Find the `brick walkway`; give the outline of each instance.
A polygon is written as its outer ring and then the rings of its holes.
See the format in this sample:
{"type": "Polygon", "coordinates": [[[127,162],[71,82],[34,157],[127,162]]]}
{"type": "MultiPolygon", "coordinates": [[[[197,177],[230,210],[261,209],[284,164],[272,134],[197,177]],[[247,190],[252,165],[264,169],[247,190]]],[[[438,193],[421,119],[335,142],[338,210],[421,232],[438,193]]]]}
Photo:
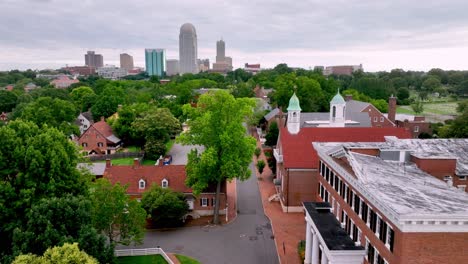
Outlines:
{"type": "MultiPolygon", "coordinates": [[[[303,213],[283,213],[279,202],[269,202],[267,198],[276,193],[273,181],[272,173],[268,166],[263,150],[259,158],[265,160],[266,166],[261,176],[258,172],[256,172],[258,179],[259,188],[261,193],[262,201],[265,213],[269,218],[272,224],[275,237],[276,246],[280,261],[283,264],[293,264],[300,263],[299,255],[297,250],[299,241],[305,239],[305,222],[303,213]]],[[[257,147],[261,147],[260,141],[257,141],[257,147]]],[[[256,165],[257,160],[254,155],[254,160],[256,165]]]]}

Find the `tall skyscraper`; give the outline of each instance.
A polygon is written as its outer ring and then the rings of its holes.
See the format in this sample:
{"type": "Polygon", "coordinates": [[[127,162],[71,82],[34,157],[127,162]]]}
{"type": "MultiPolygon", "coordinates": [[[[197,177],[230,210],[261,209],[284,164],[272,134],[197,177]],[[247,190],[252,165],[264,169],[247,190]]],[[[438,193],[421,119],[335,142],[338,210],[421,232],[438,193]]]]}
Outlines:
{"type": "Polygon", "coordinates": [[[145,59],[146,71],[150,77],[154,75],[158,76],[164,76],[166,71],[166,57],[165,50],[163,49],[145,49],[145,59]]]}
{"type": "Polygon", "coordinates": [[[180,30],[179,41],[179,65],[181,74],[186,73],[198,73],[197,56],[197,37],[195,28],[191,23],[186,23],[181,26],[180,30]]]}
{"type": "Polygon", "coordinates": [[[85,65],[91,67],[100,68],[98,67],[103,67],[103,56],[100,54],[95,54],[95,52],[93,51],[88,51],[86,55],[85,53],[85,65]]]}
{"type": "Polygon", "coordinates": [[[224,62],[225,60],[225,43],[222,39],[218,41],[217,40],[216,47],[217,53],[216,58],[216,62],[224,62]]]}
{"type": "Polygon", "coordinates": [[[120,54],[120,68],[124,69],[128,71],[128,70],[132,70],[134,67],[133,57],[130,55],[126,53],[122,53],[124,54],[120,54]]]}
{"type": "Polygon", "coordinates": [[[170,59],[166,60],[166,66],[167,68],[166,75],[169,76],[177,75],[179,72],[179,61],[175,59],[170,59]]]}

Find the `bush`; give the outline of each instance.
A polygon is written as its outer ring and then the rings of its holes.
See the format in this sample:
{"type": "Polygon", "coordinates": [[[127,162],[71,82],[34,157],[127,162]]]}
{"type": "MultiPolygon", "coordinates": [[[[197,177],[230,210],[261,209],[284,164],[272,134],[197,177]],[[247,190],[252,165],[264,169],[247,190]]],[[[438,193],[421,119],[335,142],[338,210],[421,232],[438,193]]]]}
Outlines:
{"type": "Polygon", "coordinates": [[[273,174],[276,174],[276,161],[274,157],[271,157],[267,159],[268,165],[271,170],[273,174]]]}
{"type": "Polygon", "coordinates": [[[259,157],[261,153],[261,149],[257,147],[254,152],[254,153],[258,160],[258,156],[259,157]]]}
{"type": "Polygon", "coordinates": [[[145,159],[156,160],[162,155],[165,155],[166,150],[166,146],[164,142],[160,140],[149,139],[145,144],[145,159]]]}
{"type": "Polygon", "coordinates": [[[259,160],[257,163],[257,168],[260,174],[262,174],[265,166],[265,162],[263,160],[259,160]]]}
{"type": "Polygon", "coordinates": [[[304,263],[305,257],[305,242],[306,241],[302,240],[298,243],[298,253],[301,260],[301,263],[304,263]]]}

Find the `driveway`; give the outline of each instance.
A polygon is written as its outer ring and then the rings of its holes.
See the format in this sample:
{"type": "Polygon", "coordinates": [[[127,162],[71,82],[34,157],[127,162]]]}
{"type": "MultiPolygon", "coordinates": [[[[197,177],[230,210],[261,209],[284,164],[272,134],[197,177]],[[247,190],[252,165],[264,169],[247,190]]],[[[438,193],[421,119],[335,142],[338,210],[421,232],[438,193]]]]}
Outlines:
{"type": "Polygon", "coordinates": [[[147,232],[144,240],[144,244],[135,248],[144,248],[160,246],[164,251],[172,253],[178,253],[196,258],[203,264],[239,263],[246,264],[255,264],[260,263],[275,264],[279,262],[272,234],[271,225],[263,210],[253,163],[249,166],[253,173],[250,178],[243,182],[237,181],[238,201],[238,217],[231,223],[221,226],[211,226],[182,228],[165,231],[151,231],[147,232]]]}

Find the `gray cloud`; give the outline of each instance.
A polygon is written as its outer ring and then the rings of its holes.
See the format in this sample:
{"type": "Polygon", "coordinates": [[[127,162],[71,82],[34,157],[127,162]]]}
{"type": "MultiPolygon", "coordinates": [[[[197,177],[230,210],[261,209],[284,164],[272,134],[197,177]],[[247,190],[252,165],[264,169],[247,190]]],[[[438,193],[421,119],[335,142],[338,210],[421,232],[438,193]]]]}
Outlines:
{"type": "MultiPolygon", "coordinates": [[[[235,54],[244,59],[262,59],[275,52],[287,62],[291,51],[312,52],[319,54],[330,52],[413,50],[468,47],[468,17],[464,14],[468,7],[468,2],[461,0],[433,1],[405,0],[379,1],[368,0],[300,1],[266,0],[234,0],[230,1],[190,0],[160,0],[156,1],[140,0],[85,0],[77,1],[55,0],[0,0],[0,50],[0,60],[3,65],[24,60],[24,53],[33,56],[34,60],[55,62],[80,60],[87,49],[120,51],[139,50],[150,47],[167,49],[169,54],[177,55],[179,26],[186,22],[192,22],[197,29],[199,48],[206,50],[200,55],[214,57],[215,41],[223,36],[227,43],[227,54],[235,54]]],[[[295,63],[300,66],[311,65],[311,56],[295,63]]],[[[265,64],[274,63],[271,57],[265,64]]],[[[324,59],[322,64],[330,64],[324,59]]]]}

